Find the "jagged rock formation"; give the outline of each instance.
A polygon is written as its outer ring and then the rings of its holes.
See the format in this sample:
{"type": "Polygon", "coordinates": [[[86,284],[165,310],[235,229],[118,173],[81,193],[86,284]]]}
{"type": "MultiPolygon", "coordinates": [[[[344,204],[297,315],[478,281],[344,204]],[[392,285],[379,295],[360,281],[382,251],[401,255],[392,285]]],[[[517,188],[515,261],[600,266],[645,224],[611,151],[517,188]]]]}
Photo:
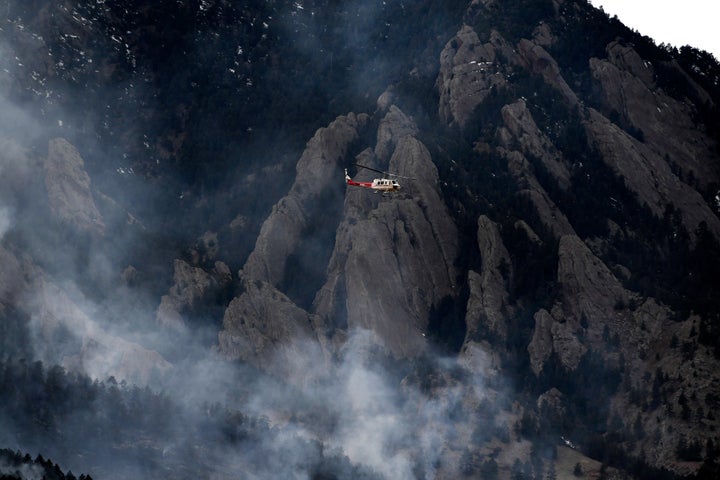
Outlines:
{"type": "MultiPolygon", "coordinates": [[[[302,255],[303,242],[309,226],[319,220],[316,216],[325,218],[323,201],[341,176],[340,164],[367,121],[367,116],[351,114],[337,119],[326,128],[320,129],[308,143],[297,167],[297,177],[289,193],[274,206],[272,212],[262,227],[254,250],[249,257],[240,275],[244,285],[244,293],[232,301],[224,317],[220,343],[221,351],[231,358],[239,358],[263,365],[267,355],[276,355],[272,347],[281,348],[297,336],[317,338],[325,333],[311,329],[311,316],[296,305],[277,289],[287,275],[288,261],[293,254],[302,255]]],[[[308,258],[307,262],[316,262],[318,258],[308,258]]]]}
{"type": "Polygon", "coordinates": [[[455,230],[439,200],[437,188],[437,174],[426,147],[413,136],[415,130],[410,119],[393,105],[380,123],[375,158],[380,162],[392,152],[389,162],[389,170],[406,176],[413,175],[413,180],[405,181],[407,193],[391,199],[368,198],[367,191],[349,191],[345,204],[345,220],[339,227],[334,250],[328,266],[328,281],[318,294],[314,303],[317,312],[331,321],[341,317],[349,328],[366,328],[377,332],[391,351],[399,355],[414,355],[423,347],[422,333],[426,332],[431,311],[443,299],[454,294],[455,273],[453,263],[457,248],[455,230]]]}
{"type": "Polygon", "coordinates": [[[183,316],[184,310],[191,310],[201,302],[205,301],[220,290],[227,287],[232,280],[232,275],[227,265],[222,262],[216,262],[211,274],[199,267],[195,267],[182,260],[176,259],[174,263],[174,284],[167,295],[162,295],[156,314],[157,321],[162,325],[182,330],[187,327],[183,316]]]}
{"type": "MultiPolygon", "coordinates": [[[[676,474],[711,478],[717,472],[720,335],[717,294],[720,254],[719,67],[697,51],[661,48],[581,1],[557,0],[550,2],[477,0],[442,4],[452,25],[417,38],[411,21],[426,21],[436,2],[377,6],[367,38],[355,38],[368,24],[353,24],[352,42],[332,42],[341,25],[365,18],[343,2],[262,2],[237,8],[232,2],[159,2],[125,18],[115,1],[49,5],[34,17],[17,2],[0,33],[9,54],[0,59],[0,82],[45,123],[41,133],[22,135],[0,116],[0,317],[29,330],[37,358],[101,378],[110,376],[142,384],[175,369],[160,353],[111,332],[99,319],[116,305],[144,311],[133,324],[175,338],[211,331],[213,346],[233,367],[247,363],[311,397],[359,330],[368,330],[366,348],[403,373],[399,391],[422,420],[402,432],[429,444],[392,446],[408,457],[404,471],[432,478],[570,477],[554,470],[573,460],[591,475],[651,477],[676,474]],[[362,181],[373,177],[354,163],[401,175],[402,191],[390,197],[343,184],[343,170],[362,181]],[[614,463],[608,470],[581,453],[614,463]],[[181,62],[189,69],[180,74],[172,69],[181,62]],[[190,51],[199,66],[184,61],[190,51]]],[[[303,431],[323,450],[334,441],[345,412],[332,411],[327,424],[303,431]]],[[[271,419],[274,428],[312,423],[316,413],[296,412],[293,405],[271,419]]],[[[325,475],[318,466],[308,477],[325,475]]]]}
{"type": "MultiPolygon", "coordinates": [[[[374,330],[388,350],[401,357],[414,357],[427,348],[427,335],[443,301],[460,301],[459,283],[466,282],[467,302],[463,307],[464,340],[459,352],[471,372],[502,369],[502,357],[518,336],[514,329],[528,329],[530,334],[521,348],[527,355],[527,366],[541,386],[567,375],[586,375],[587,368],[599,368],[647,386],[655,361],[649,358],[677,332],[672,310],[657,299],[627,287],[637,273],[608,255],[616,241],[632,238],[633,229],[604,217],[593,228],[571,206],[579,194],[578,176],[608,178],[603,167],[627,186],[626,200],[635,197],[660,221],[667,218],[667,204],[676,207],[685,230],[696,240],[701,225],[718,239],[717,216],[701,192],[717,179],[712,140],[696,128],[689,104],[670,97],[656,85],[656,71],[634,49],[616,41],[607,44],[607,59],[587,59],[596,97],[575,90],[553,53],[562,45],[550,23],[543,23],[513,45],[496,29],[479,36],[473,25],[465,24],[441,51],[436,86],[438,93],[438,118],[467,137],[478,127],[484,134],[474,145],[476,153],[501,159],[513,186],[502,200],[508,209],[516,202],[530,206],[530,217],[507,221],[480,214],[475,235],[479,264],[462,272],[458,267],[457,227],[440,195],[438,161],[420,138],[422,131],[396,104],[400,97],[395,89],[378,98],[378,111],[364,123],[378,125],[375,145],[348,144],[365,135],[341,129],[348,120],[343,116],[315,135],[298,164],[296,184],[274,208],[242,273],[245,292],[234,300],[226,312],[220,347],[226,354],[261,364],[262,353],[294,336],[320,338],[329,352],[353,328],[374,330]],[[332,252],[324,266],[312,303],[299,307],[294,299],[280,293],[287,288],[287,261],[295,255],[308,222],[307,193],[326,186],[331,172],[350,164],[353,153],[357,162],[416,178],[404,186],[404,194],[389,201],[349,189],[335,231],[332,252]],[[542,302],[526,297],[527,267],[518,260],[518,248],[553,256],[556,260],[553,271],[543,270],[549,294],[542,302]],[[334,160],[316,167],[317,186],[301,188],[311,150],[330,137],[343,147],[320,157],[334,160]],[[519,72],[541,81],[547,101],[508,80],[519,72]],[[478,124],[475,116],[486,104],[498,109],[493,120],[478,124]],[[696,184],[682,180],[701,172],[706,178],[696,184]],[[670,146],[671,130],[684,139],[670,146]],[[281,324],[274,311],[284,311],[288,322],[281,324]],[[552,108],[565,112],[566,118],[553,117],[552,108]],[[496,107],[500,95],[508,95],[505,102],[496,107]],[[480,357],[483,367],[469,366],[480,357]],[[590,166],[602,173],[584,173],[590,166]],[[568,149],[571,133],[576,144],[568,149]],[[262,328],[278,324],[271,332],[262,328]]],[[[536,399],[535,408],[557,421],[567,414],[573,401],[563,387],[550,384],[536,399]]],[[[634,409],[613,390],[612,414],[634,409]]],[[[692,84],[696,97],[708,99],[701,86],[692,84]]],[[[557,14],[569,14],[560,1],[554,7],[557,14]]],[[[638,414],[643,425],[652,417],[638,414]]],[[[607,389],[618,388],[612,380],[607,389]]]]}
{"type": "Polygon", "coordinates": [[[48,155],[44,166],[46,187],[51,210],[59,219],[72,225],[79,230],[98,235],[103,235],[105,230],[105,223],[94,201],[90,183],[90,179],[84,168],[84,162],[77,149],[66,140],[61,138],[57,138],[50,141],[48,148],[48,155]]]}
{"type": "Polygon", "coordinates": [[[325,286],[320,285],[309,313],[285,317],[272,315],[260,321],[246,316],[260,312],[245,305],[257,302],[288,304],[289,300],[276,290],[284,281],[287,259],[299,252],[301,235],[318,212],[317,198],[337,183],[342,165],[348,165],[348,150],[368,118],[352,115],[339,118],[324,129],[319,130],[309,143],[298,164],[298,176],[288,195],[279,202],[262,228],[256,247],[242,271],[243,283],[262,282],[265,287],[248,289],[232,303],[225,316],[220,350],[232,357],[249,359],[246,351],[227,339],[244,335],[242,324],[250,321],[265,325],[292,320],[290,330],[283,328],[269,329],[289,334],[266,339],[261,331],[249,336],[249,345],[281,344],[299,330],[320,338],[335,335],[338,327],[345,329],[365,328],[375,331],[391,351],[402,356],[417,354],[422,349],[432,309],[437,308],[442,300],[455,295],[456,272],[453,265],[457,252],[456,230],[439,198],[437,173],[426,147],[414,137],[418,127],[399,109],[391,104],[379,124],[374,152],[366,149],[357,163],[381,166],[387,163],[388,169],[401,175],[414,177],[398,198],[387,199],[363,190],[349,191],[345,204],[344,220],[338,225],[334,249],[328,261],[325,286]],[[308,326],[316,322],[307,320],[317,314],[327,328],[308,330],[308,326]]]}
{"type": "MultiPolygon", "coordinates": [[[[300,378],[293,378],[291,374],[298,372],[297,360],[305,358],[322,358],[321,354],[311,355],[308,350],[316,350],[319,335],[323,333],[317,316],[309,314],[297,306],[286,296],[266,282],[250,279],[241,273],[244,290],[243,294],[233,299],[225,312],[223,320],[223,330],[219,335],[219,349],[225,355],[233,359],[242,359],[266,370],[270,373],[293,382],[301,382],[300,378]]],[[[322,369],[322,365],[315,364],[311,367],[316,370],[322,369]]]]}
{"type": "Polygon", "coordinates": [[[525,154],[541,160],[543,165],[554,178],[560,188],[566,190],[570,187],[571,175],[561,152],[554,147],[550,139],[539,130],[524,100],[520,100],[514,103],[504,106],[501,111],[504,123],[509,131],[511,140],[505,141],[509,149],[513,141],[518,143],[521,151],[525,154]]]}
{"type": "Polygon", "coordinates": [[[440,58],[440,72],[437,82],[437,87],[440,93],[440,116],[446,123],[455,124],[462,128],[467,124],[474,110],[490,93],[494,88],[506,85],[506,76],[497,59],[498,54],[506,54],[511,48],[497,32],[493,31],[489,43],[483,44],[472,27],[465,25],[445,47],[440,58]]]}
{"type": "Polygon", "coordinates": [[[567,103],[571,105],[576,105],[578,101],[576,94],[569,86],[561,74],[559,66],[553,57],[539,44],[530,40],[522,39],[518,45],[519,53],[521,57],[527,64],[532,73],[541,75],[544,80],[558,90],[567,103]]]}
{"type": "Polygon", "coordinates": [[[465,321],[467,326],[467,338],[477,335],[479,330],[490,333],[501,341],[505,340],[507,336],[507,325],[505,319],[512,315],[512,308],[509,303],[508,285],[512,285],[512,264],[509,253],[502,242],[502,238],[496,224],[485,216],[481,216],[478,221],[478,244],[482,261],[482,269],[480,273],[470,270],[468,274],[468,285],[470,290],[465,321]]]}
{"type": "MultiPolygon", "coordinates": [[[[676,165],[686,180],[696,180],[703,189],[709,183],[717,182],[720,174],[717,162],[713,161],[712,146],[707,136],[697,126],[694,116],[694,107],[688,102],[673,98],[655,84],[656,73],[652,64],[642,59],[634,49],[612,41],[607,47],[608,58],[604,60],[594,58],[590,60],[590,68],[593,76],[601,85],[605,112],[611,116],[619,116],[619,121],[633,126],[642,137],[643,143],[659,157],[661,162],[676,165]]],[[[703,103],[712,102],[708,94],[702,87],[690,81],[695,94],[703,103]]]]}
{"type": "MultiPolygon", "coordinates": [[[[90,178],[77,148],[62,137],[49,140],[47,157],[40,159],[10,140],[4,148],[2,189],[15,197],[2,198],[2,206],[9,205],[14,217],[8,228],[8,237],[17,236],[22,242],[11,242],[12,248],[0,248],[0,313],[14,310],[30,321],[25,327],[33,340],[32,349],[37,358],[49,364],[60,364],[70,371],[79,371],[101,380],[111,377],[142,385],[151,383],[171,369],[171,365],[157,352],[109,332],[99,319],[92,318],[88,312],[88,299],[76,289],[82,281],[92,282],[92,274],[84,272],[85,277],[73,282],[74,269],[78,265],[66,259],[67,251],[90,251],[94,246],[75,242],[90,241],[100,245],[106,235],[108,227],[97,205],[90,178]],[[46,229],[41,236],[24,238],[27,227],[38,229],[40,224],[46,229]],[[48,246],[45,236],[49,236],[54,241],[48,246]]],[[[127,226],[127,213],[113,203],[107,212],[121,216],[120,225],[127,226]]]]}
{"type": "Polygon", "coordinates": [[[313,214],[320,213],[312,210],[318,207],[317,201],[340,176],[339,162],[346,154],[350,146],[357,138],[367,120],[367,116],[350,114],[336,120],[326,128],[320,129],[308,143],[302,156],[298,162],[295,182],[287,196],[276,205],[260,231],[255,249],[243,268],[245,275],[251,279],[264,281],[276,286],[282,281],[285,270],[285,262],[299,245],[304,229],[310,221],[313,214]]]}
{"type": "Polygon", "coordinates": [[[17,305],[19,299],[23,299],[22,308],[30,319],[32,330],[35,335],[35,355],[49,364],[60,364],[69,370],[85,372],[93,378],[104,380],[113,375],[118,381],[123,380],[145,386],[173,368],[160,354],[107,332],[99,323],[88,316],[70,295],[49,279],[45,273],[27,259],[21,260],[5,249],[0,249],[0,267],[3,272],[0,288],[0,314],[8,305],[17,305]],[[68,337],[73,341],[58,345],[56,339],[63,336],[68,337]]]}
{"type": "Polygon", "coordinates": [[[716,238],[720,238],[720,220],[712,211],[700,194],[692,187],[680,180],[673,172],[670,164],[644,142],[640,142],[620,129],[605,118],[591,110],[588,126],[590,137],[602,153],[603,157],[622,178],[626,179],[628,185],[648,208],[658,217],[665,215],[667,206],[671,205],[681,211],[683,224],[689,234],[693,236],[701,222],[704,222],[716,238]]]}

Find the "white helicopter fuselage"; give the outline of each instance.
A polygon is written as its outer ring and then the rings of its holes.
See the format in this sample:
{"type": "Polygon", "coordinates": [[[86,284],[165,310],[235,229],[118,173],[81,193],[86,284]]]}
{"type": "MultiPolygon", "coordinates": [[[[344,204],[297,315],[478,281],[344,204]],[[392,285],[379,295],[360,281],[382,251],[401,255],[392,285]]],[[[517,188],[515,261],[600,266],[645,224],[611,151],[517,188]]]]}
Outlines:
{"type": "Polygon", "coordinates": [[[350,177],[345,169],[345,178],[348,185],[366,188],[385,193],[386,192],[392,192],[399,191],[401,187],[398,181],[394,179],[382,178],[376,178],[371,182],[355,181],[350,177]]]}
{"type": "Polygon", "coordinates": [[[370,188],[375,190],[386,191],[395,191],[401,189],[400,185],[397,180],[384,178],[383,178],[373,180],[370,188]]]}

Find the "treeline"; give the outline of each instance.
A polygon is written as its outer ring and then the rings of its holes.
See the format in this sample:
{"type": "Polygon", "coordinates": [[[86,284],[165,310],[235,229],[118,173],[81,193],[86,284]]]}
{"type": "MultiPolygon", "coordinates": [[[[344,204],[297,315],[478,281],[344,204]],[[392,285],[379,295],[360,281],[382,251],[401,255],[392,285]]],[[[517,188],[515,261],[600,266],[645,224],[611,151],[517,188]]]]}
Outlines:
{"type": "Polygon", "coordinates": [[[74,373],[68,373],[60,366],[47,367],[40,361],[5,359],[0,364],[0,415],[6,428],[0,437],[0,443],[14,442],[27,451],[41,451],[50,457],[64,459],[80,456],[92,459],[90,463],[113,465],[118,468],[131,457],[140,456],[150,466],[157,462],[157,445],[170,442],[173,434],[172,427],[183,413],[167,396],[144,388],[118,383],[112,378],[102,382],[74,373]],[[148,448],[126,446],[138,444],[141,438],[149,439],[148,448]]]}
{"type": "Polygon", "coordinates": [[[57,480],[92,480],[91,475],[80,474],[77,478],[71,471],[63,472],[60,466],[49,459],[45,459],[42,455],[37,455],[34,459],[27,453],[23,455],[21,452],[8,449],[0,449],[0,480],[24,480],[28,479],[57,480]]]}
{"type": "MultiPolygon", "coordinates": [[[[117,381],[112,377],[104,381],[93,380],[81,374],[67,372],[60,366],[46,366],[40,361],[5,359],[0,362],[0,423],[5,427],[0,433],[0,445],[18,445],[24,451],[41,452],[44,457],[57,459],[64,464],[81,461],[82,469],[99,478],[164,478],[183,479],[206,478],[216,471],[242,475],[248,473],[264,478],[288,478],[291,472],[303,471],[312,479],[379,479],[378,475],[369,468],[351,462],[341,450],[328,448],[321,441],[305,438],[290,427],[274,426],[263,416],[251,415],[219,403],[185,404],[171,395],[117,381]]],[[[74,479],[70,472],[64,474],[54,465],[40,457],[32,462],[46,464],[53,472],[47,479],[74,479]]],[[[19,461],[13,452],[13,461],[6,464],[26,463],[32,459],[21,455],[19,461]]],[[[298,406],[298,418],[309,414],[298,406]]],[[[236,378],[227,381],[243,381],[236,378]]]]}

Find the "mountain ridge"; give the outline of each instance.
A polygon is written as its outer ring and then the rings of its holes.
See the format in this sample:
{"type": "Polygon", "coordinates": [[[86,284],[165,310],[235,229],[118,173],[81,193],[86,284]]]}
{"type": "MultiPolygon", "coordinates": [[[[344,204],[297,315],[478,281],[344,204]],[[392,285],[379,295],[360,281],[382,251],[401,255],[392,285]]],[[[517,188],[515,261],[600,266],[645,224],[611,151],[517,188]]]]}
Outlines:
{"type": "MultiPolygon", "coordinates": [[[[8,226],[2,230],[0,312],[11,334],[29,339],[35,359],[92,375],[175,390],[168,379],[207,366],[221,375],[191,374],[208,403],[217,394],[236,428],[208,441],[219,453],[250,438],[262,444],[264,453],[298,449],[298,472],[306,455],[316,478],[341,478],[351,467],[368,468],[380,478],[546,478],[569,478],[573,474],[559,458],[584,453],[577,465],[605,478],[712,478],[718,470],[716,437],[718,300],[714,297],[720,265],[720,171],[717,66],[698,50],[662,48],[582,1],[504,2],[455,2],[437,23],[427,21],[442,5],[431,1],[395,6],[333,2],[273,2],[240,8],[221,1],[172,7],[173,26],[162,23],[156,6],[123,14],[123,2],[69,2],[41,8],[13,4],[1,40],[19,64],[5,64],[3,103],[38,121],[32,129],[17,128],[3,115],[3,210],[8,226]],[[358,162],[409,177],[398,195],[384,196],[343,185],[343,170],[358,162]],[[249,385],[286,385],[264,398],[227,382],[233,369],[247,369],[249,385]],[[192,43],[199,68],[174,60],[192,43]],[[382,453],[357,442],[360,437],[392,446],[382,453]],[[34,303],[45,291],[59,292],[63,300],[34,303]],[[276,434],[300,431],[299,438],[281,445],[276,434]],[[408,19],[429,22],[424,38],[408,19]],[[349,39],[348,47],[326,43],[333,36],[349,39]],[[311,77],[295,67],[310,58],[311,77]],[[97,69],[97,51],[112,52],[97,69]],[[397,431],[389,432],[375,420],[386,419],[397,431]],[[86,92],[80,108],[68,108],[86,92]]],[[[262,478],[280,466],[243,456],[237,468],[262,478]]],[[[194,429],[210,420],[189,414],[194,429]]],[[[233,469],[217,458],[218,470],[233,469]]],[[[212,467],[198,460],[191,469],[212,467]]],[[[29,354],[15,346],[9,355],[29,354]]],[[[191,439],[181,448],[198,449],[191,439]]]]}

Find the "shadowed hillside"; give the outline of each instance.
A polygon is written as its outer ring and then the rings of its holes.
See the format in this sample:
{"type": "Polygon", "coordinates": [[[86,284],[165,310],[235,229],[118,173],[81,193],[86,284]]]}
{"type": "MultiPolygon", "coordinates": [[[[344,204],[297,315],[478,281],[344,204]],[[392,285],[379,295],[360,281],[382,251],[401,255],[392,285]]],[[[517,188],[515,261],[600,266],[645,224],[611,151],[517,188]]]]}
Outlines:
{"type": "Polygon", "coordinates": [[[498,478],[710,479],[718,476],[720,285],[720,66],[712,56],[696,49],[662,47],[582,0],[353,2],[337,1],[190,2],[64,1],[9,2],[0,14],[0,343],[2,350],[0,443],[25,470],[29,479],[44,466],[38,455],[94,478],[498,478]],[[344,171],[359,182],[381,176],[357,164],[398,175],[399,193],[382,194],[344,183],[344,171]]]}

